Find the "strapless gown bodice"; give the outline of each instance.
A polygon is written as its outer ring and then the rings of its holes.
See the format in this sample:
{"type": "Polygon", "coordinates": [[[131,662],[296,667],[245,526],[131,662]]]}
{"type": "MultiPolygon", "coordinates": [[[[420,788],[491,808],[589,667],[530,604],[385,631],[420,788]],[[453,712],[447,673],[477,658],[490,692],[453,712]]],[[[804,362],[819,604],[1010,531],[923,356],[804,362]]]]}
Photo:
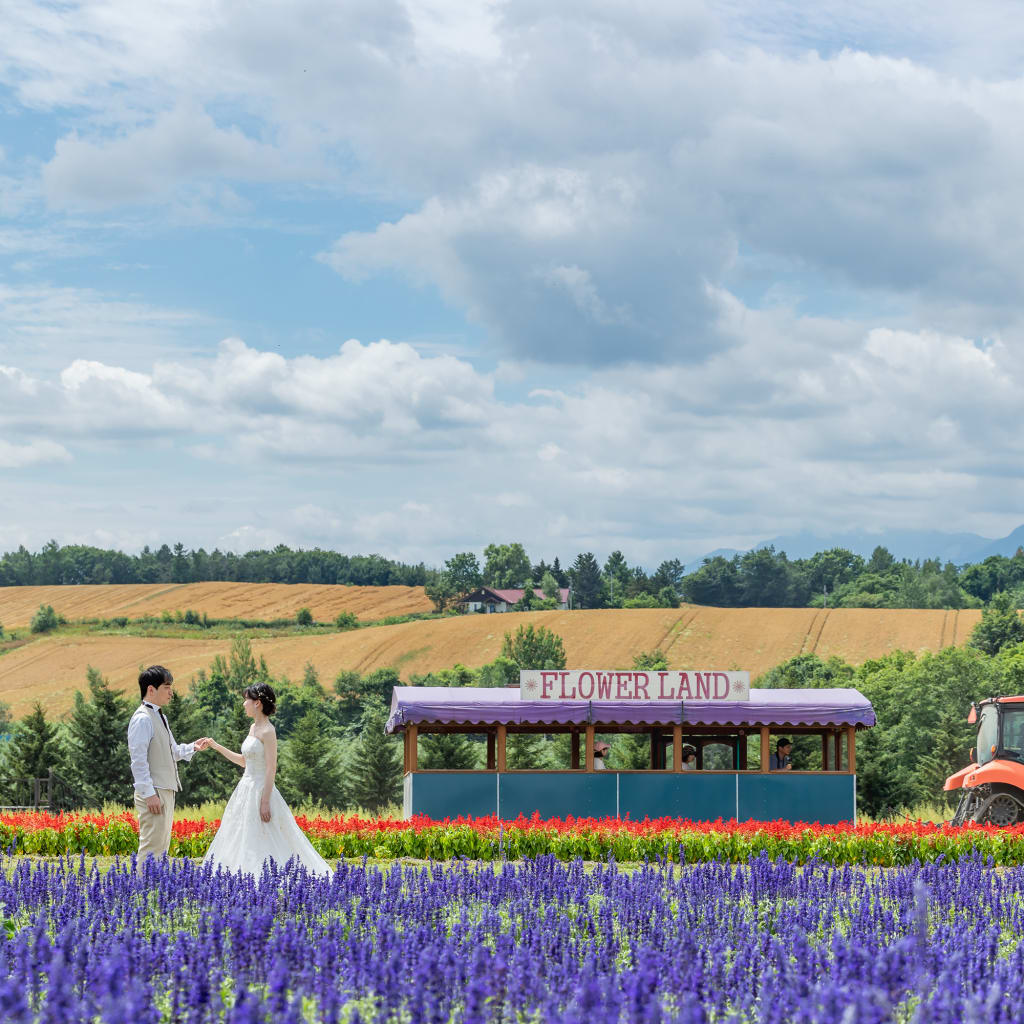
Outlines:
{"type": "Polygon", "coordinates": [[[245,759],[243,778],[262,785],[265,778],[266,766],[265,750],[262,742],[254,736],[247,736],[241,747],[241,752],[245,759]]]}
{"type": "Polygon", "coordinates": [[[269,801],[271,818],[269,822],[263,822],[260,811],[266,776],[266,750],[260,738],[250,735],[242,742],[241,751],[245,761],[243,773],[224,810],[219,828],[204,858],[204,862],[231,872],[240,871],[259,878],[265,863],[270,862],[282,867],[294,858],[311,873],[329,876],[330,868],[298,826],[287,804],[275,786],[271,791],[269,801]]]}

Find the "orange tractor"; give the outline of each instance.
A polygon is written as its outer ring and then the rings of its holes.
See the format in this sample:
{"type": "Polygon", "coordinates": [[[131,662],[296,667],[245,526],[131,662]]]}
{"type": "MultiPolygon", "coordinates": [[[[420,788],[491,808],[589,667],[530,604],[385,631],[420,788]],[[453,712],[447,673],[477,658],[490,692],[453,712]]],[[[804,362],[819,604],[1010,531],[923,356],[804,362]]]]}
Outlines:
{"type": "Polygon", "coordinates": [[[967,722],[978,725],[977,747],[971,750],[972,763],[946,780],[943,790],[963,789],[952,823],[955,827],[968,821],[1001,826],[1024,823],[1024,695],[989,699],[971,707],[967,722]]]}

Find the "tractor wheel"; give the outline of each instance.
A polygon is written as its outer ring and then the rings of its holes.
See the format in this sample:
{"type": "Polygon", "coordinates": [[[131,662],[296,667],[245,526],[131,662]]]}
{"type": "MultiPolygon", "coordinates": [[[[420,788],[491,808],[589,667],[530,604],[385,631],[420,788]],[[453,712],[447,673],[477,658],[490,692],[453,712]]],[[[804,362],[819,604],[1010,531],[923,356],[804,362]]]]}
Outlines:
{"type": "Polygon", "coordinates": [[[1006,827],[1017,823],[1021,818],[1024,808],[1016,797],[1006,792],[996,792],[983,801],[974,814],[974,819],[977,823],[993,825],[999,827],[1006,827]]]}

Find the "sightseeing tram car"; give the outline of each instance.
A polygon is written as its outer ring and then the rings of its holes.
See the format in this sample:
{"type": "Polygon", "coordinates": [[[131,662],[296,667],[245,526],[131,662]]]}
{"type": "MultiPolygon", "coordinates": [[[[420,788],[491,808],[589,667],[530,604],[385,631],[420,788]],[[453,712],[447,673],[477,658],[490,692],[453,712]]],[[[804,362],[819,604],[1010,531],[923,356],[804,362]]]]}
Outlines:
{"type": "MultiPolygon", "coordinates": [[[[421,814],[434,818],[495,815],[506,820],[522,815],[632,818],[670,816],[695,820],[801,820],[825,824],[856,820],[856,734],[875,723],[873,707],[856,689],[751,689],[748,672],[554,670],[521,672],[519,687],[494,688],[395,686],[386,732],[404,735],[404,817],[421,814]],[[460,733],[478,742],[480,768],[424,768],[421,748],[424,737],[460,733]],[[545,768],[522,767],[523,736],[543,737],[545,768]],[[616,745],[629,743],[632,768],[617,767],[616,745]],[[636,767],[638,750],[643,750],[643,767],[636,767]]],[[[536,758],[539,743],[525,744],[536,758]]]]}

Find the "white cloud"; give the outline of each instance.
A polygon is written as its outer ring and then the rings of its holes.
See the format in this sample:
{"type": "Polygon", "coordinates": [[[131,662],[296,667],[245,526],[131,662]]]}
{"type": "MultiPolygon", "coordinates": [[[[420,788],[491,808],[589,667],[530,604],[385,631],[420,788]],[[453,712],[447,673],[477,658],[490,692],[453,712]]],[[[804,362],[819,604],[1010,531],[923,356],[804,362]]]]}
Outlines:
{"type": "Polygon", "coordinates": [[[274,146],[248,137],[237,126],[219,127],[205,111],[184,104],[157,116],[153,121],[114,139],[95,141],[83,138],[76,132],[57,141],[54,157],[43,169],[43,183],[48,200],[55,206],[82,203],[103,206],[154,200],[171,194],[186,181],[210,179],[268,180],[295,174],[295,168],[288,172],[286,155],[274,146]]]}
{"type": "Polygon", "coordinates": [[[48,440],[36,440],[20,445],[0,438],[0,469],[18,469],[42,463],[70,461],[70,453],[61,445],[48,440]]]}

